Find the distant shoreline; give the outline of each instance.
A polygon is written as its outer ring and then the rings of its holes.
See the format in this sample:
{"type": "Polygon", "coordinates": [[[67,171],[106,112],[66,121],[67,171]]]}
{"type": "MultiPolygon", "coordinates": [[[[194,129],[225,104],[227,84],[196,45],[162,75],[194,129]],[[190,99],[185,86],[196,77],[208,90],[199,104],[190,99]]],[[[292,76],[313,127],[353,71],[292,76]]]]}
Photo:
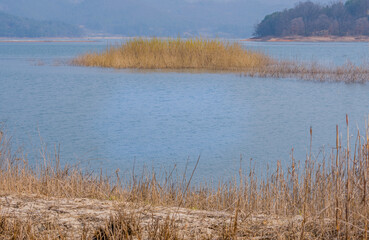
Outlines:
{"type": "Polygon", "coordinates": [[[55,42],[59,43],[68,42],[97,42],[94,40],[0,40],[1,43],[46,43],[55,42]]]}
{"type": "Polygon", "coordinates": [[[98,37],[63,37],[57,38],[59,37],[55,37],[47,38],[49,37],[31,38],[21,38],[13,37],[15,38],[7,37],[0,37],[0,43],[45,43],[54,42],[58,43],[67,42],[96,42],[100,40],[115,40],[131,38],[132,37],[128,37],[108,36],[100,36],[98,37]]]}
{"type": "MultiPolygon", "coordinates": [[[[268,36],[270,37],[255,38],[239,39],[240,41],[261,42],[369,42],[369,36],[311,36],[307,37],[301,36],[296,36],[276,37],[268,36]]],[[[43,43],[54,42],[58,43],[69,42],[96,42],[100,40],[113,40],[134,39],[138,37],[110,36],[99,36],[97,37],[85,37],[77,38],[71,37],[49,38],[16,38],[0,37],[0,43],[43,43]]]]}
{"type": "Polygon", "coordinates": [[[369,42],[369,36],[311,36],[307,37],[301,36],[288,36],[284,37],[270,37],[256,38],[252,38],[241,40],[244,41],[265,42],[369,42]]]}

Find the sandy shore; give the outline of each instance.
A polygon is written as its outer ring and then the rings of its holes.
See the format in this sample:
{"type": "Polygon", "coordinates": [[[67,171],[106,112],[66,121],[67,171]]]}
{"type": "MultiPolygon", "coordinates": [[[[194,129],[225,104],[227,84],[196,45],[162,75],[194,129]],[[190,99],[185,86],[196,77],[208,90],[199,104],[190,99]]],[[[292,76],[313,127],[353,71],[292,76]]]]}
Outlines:
{"type": "Polygon", "coordinates": [[[254,38],[251,38],[243,40],[244,41],[268,42],[369,42],[369,36],[313,36],[309,37],[297,36],[289,36],[287,37],[278,38],[276,37],[254,38]]]}
{"type": "MultiPolygon", "coordinates": [[[[224,224],[231,224],[234,220],[234,214],[232,213],[217,211],[205,211],[174,207],[162,207],[146,205],[145,206],[111,201],[104,201],[92,199],[78,199],[42,198],[34,196],[18,195],[2,195],[0,198],[0,216],[23,221],[29,221],[44,226],[51,223],[58,226],[56,231],[61,231],[65,233],[68,239],[80,239],[84,228],[88,227],[96,230],[100,227],[105,226],[109,217],[123,210],[126,215],[133,214],[139,218],[140,225],[144,228],[156,221],[164,221],[169,218],[173,219],[175,223],[177,231],[186,239],[205,239],[210,236],[219,236],[220,230],[224,224]]],[[[239,239],[260,239],[261,236],[268,236],[272,239],[278,239],[277,235],[282,234],[281,229],[288,231],[291,227],[294,228],[300,225],[302,220],[302,216],[297,216],[293,218],[283,218],[261,214],[248,214],[241,211],[238,215],[238,225],[242,233],[239,239]]]]}
{"type": "Polygon", "coordinates": [[[140,217],[142,227],[151,223],[153,219],[160,221],[164,221],[168,216],[174,219],[178,224],[180,229],[185,236],[195,233],[198,236],[214,235],[214,226],[220,225],[232,217],[229,213],[213,211],[215,212],[194,210],[182,208],[164,207],[142,206],[120,202],[95,200],[96,199],[79,199],[39,198],[35,196],[4,195],[0,197],[0,215],[8,217],[22,219],[32,218],[32,222],[43,223],[52,223],[58,226],[68,235],[68,239],[79,239],[82,233],[83,226],[88,226],[95,229],[103,226],[110,217],[120,211],[124,211],[125,214],[134,214],[140,217]]]}

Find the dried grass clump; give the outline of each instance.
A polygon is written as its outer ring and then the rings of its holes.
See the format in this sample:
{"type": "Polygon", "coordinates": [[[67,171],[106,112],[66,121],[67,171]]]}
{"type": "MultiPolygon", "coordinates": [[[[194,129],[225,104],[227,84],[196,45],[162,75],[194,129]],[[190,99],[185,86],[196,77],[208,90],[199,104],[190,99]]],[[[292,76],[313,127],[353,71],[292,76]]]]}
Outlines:
{"type": "Polygon", "coordinates": [[[25,220],[22,220],[16,217],[11,217],[5,216],[0,214],[0,239],[5,240],[41,240],[58,239],[62,240],[67,239],[65,234],[61,232],[59,226],[56,225],[50,222],[45,223],[41,223],[33,220],[29,218],[25,220]]]}
{"type": "Polygon", "coordinates": [[[115,215],[116,216],[111,216],[104,226],[98,229],[94,234],[92,238],[94,240],[102,240],[125,239],[133,239],[170,240],[177,240],[184,239],[183,236],[180,236],[180,231],[175,221],[168,216],[164,219],[160,220],[153,217],[145,221],[141,218],[139,214],[128,213],[122,210],[115,215]],[[147,223],[148,220],[151,223],[147,223]]]}
{"type": "Polygon", "coordinates": [[[183,40],[179,38],[177,39],[167,39],[167,40],[155,38],[149,39],[136,38],[128,41],[119,46],[110,47],[101,53],[90,53],[80,56],[73,60],[73,64],[84,66],[119,68],[152,69],[188,69],[211,70],[238,71],[245,69],[261,68],[269,64],[272,60],[265,55],[260,53],[243,49],[239,43],[233,42],[233,43],[216,40],[194,39],[183,40]]]}

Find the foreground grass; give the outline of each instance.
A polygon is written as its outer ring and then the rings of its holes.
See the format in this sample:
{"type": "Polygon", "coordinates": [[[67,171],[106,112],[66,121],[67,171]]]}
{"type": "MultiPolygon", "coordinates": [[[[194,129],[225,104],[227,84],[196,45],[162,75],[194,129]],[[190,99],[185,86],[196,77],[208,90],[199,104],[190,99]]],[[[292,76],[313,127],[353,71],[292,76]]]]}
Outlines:
{"type": "Polygon", "coordinates": [[[112,46],[100,53],[95,52],[82,55],[73,59],[72,64],[82,66],[127,69],[155,69],[166,70],[217,71],[235,72],[254,77],[271,77],[275,78],[290,77],[320,81],[337,81],[351,83],[356,82],[363,83],[369,80],[369,68],[365,65],[357,66],[351,63],[336,67],[325,66],[315,63],[307,63],[277,60],[259,52],[249,50],[242,47],[239,43],[216,40],[194,39],[183,40],[181,39],[156,39],[158,38],[146,39],[137,38],[123,43],[119,46],[112,46]]]}
{"type": "MultiPolygon", "coordinates": [[[[295,160],[292,153],[291,165],[282,167],[279,163],[265,178],[260,179],[254,173],[254,169],[240,170],[238,178],[232,181],[220,183],[217,187],[204,184],[191,184],[191,178],[174,176],[174,170],[166,174],[159,181],[155,172],[143,172],[141,176],[122,176],[117,172],[114,181],[105,176],[84,172],[76,167],[60,166],[57,153],[54,160],[44,158],[45,162],[35,168],[28,165],[26,159],[19,155],[12,153],[9,140],[2,134],[0,140],[0,194],[24,194],[49,198],[54,197],[70,199],[79,198],[90,198],[135,204],[142,206],[169,206],[179,208],[227,212],[230,217],[221,225],[213,226],[218,232],[209,239],[228,239],[257,237],[271,239],[329,239],[336,238],[367,239],[369,210],[368,206],[369,142],[369,125],[363,136],[359,131],[355,139],[351,139],[348,127],[347,132],[348,140],[343,143],[337,127],[336,147],[321,159],[314,159],[311,151],[303,162],[295,160]],[[273,218],[284,219],[280,226],[270,231],[267,219],[273,218]],[[255,216],[267,216],[255,226],[255,216]],[[350,139],[355,140],[355,148],[351,149],[350,139]]],[[[139,212],[134,214],[124,213],[124,208],[106,222],[104,226],[87,231],[85,239],[182,239],[180,223],[169,216],[159,221],[154,218],[149,225],[142,226],[143,219],[139,212]],[[155,236],[147,238],[148,234],[155,236]]],[[[12,232],[40,234],[31,227],[35,223],[19,224],[3,216],[0,220],[0,239],[12,232]]]]}

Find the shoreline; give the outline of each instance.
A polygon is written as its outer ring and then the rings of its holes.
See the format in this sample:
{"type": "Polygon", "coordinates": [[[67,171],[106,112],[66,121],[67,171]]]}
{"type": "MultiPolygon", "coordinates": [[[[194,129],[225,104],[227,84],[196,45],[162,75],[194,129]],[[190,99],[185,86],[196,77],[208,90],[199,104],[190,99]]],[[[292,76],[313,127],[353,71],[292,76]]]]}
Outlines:
{"type": "MultiPolygon", "coordinates": [[[[255,42],[369,42],[369,36],[311,36],[307,37],[301,36],[295,36],[277,37],[270,36],[266,37],[258,38],[255,37],[243,39],[238,39],[238,41],[255,42]]],[[[0,43],[17,43],[31,42],[29,43],[37,42],[41,43],[54,42],[96,42],[100,40],[120,40],[133,39],[138,37],[110,36],[100,36],[98,37],[94,36],[92,37],[82,37],[78,38],[70,37],[55,37],[47,38],[49,37],[41,38],[34,38],[0,37],[0,43]]]]}
{"type": "Polygon", "coordinates": [[[289,36],[285,37],[272,37],[254,38],[250,38],[241,40],[241,41],[260,42],[369,42],[369,36],[311,36],[307,37],[301,36],[289,36]]]}
{"type": "MultiPolygon", "coordinates": [[[[194,167],[190,179],[186,178],[186,171],[183,175],[174,167],[171,172],[142,172],[141,176],[134,173],[119,174],[118,169],[114,175],[95,175],[93,171],[79,169],[77,165],[60,165],[59,154],[56,149],[55,158],[48,159],[49,153],[45,151],[44,163],[31,168],[24,154],[18,151],[14,153],[11,148],[11,139],[0,133],[0,239],[75,239],[88,240],[121,239],[184,240],[193,239],[341,239],[345,236],[351,239],[360,239],[368,232],[365,228],[369,216],[367,175],[369,171],[368,161],[369,137],[358,132],[356,139],[362,139],[351,152],[349,143],[341,145],[338,124],[336,130],[336,150],[332,150],[330,155],[312,158],[311,149],[305,160],[305,165],[300,165],[304,160],[295,160],[292,151],[291,162],[283,165],[278,160],[275,167],[271,167],[265,179],[259,179],[252,167],[243,170],[241,165],[238,176],[227,182],[219,181],[218,187],[212,188],[206,181],[200,184],[191,184],[192,177],[196,170],[199,159],[194,167]]],[[[348,129],[348,117],[346,117],[348,137],[350,137],[348,129]]],[[[369,131],[369,126],[366,126],[364,133],[369,131]]],[[[309,137],[313,139],[312,129],[309,137]]]]}

